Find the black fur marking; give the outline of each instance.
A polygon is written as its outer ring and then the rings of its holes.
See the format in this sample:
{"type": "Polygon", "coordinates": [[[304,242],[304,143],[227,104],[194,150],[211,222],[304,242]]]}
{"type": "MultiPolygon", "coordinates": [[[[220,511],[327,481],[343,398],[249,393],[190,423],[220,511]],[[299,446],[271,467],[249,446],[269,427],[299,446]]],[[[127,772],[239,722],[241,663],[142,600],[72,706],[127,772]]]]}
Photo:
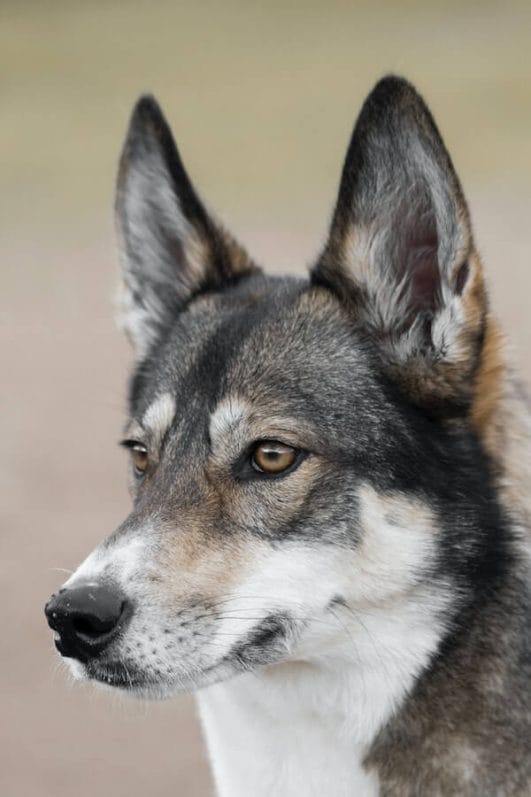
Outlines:
{"type": "Polygon", "coordinates": [[[226,661],[236,661],[240,667],[260,666],[268,663],[277,657],[279,647],[284,645],[291,626],[290,618],[283,614],[275,614],[267,617],[226,655],[226,661]]]}

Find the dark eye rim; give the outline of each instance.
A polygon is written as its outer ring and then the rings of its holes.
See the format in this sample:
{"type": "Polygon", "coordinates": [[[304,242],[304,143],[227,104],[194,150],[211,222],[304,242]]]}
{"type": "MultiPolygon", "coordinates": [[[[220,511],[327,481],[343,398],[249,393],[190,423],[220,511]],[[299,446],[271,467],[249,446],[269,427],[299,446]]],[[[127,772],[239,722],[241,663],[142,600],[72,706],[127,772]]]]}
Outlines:
{"type": "MultiPolygon", "coordinates": [[[[150,453],[149,452],[147,446],[139,440],[126,438],[119,443],[120,446],[130,451],[137,451],[146,455],[146,461],[150,453]]],[[[147,469],[147,463],[145,469],[140,468],[132,461],[133,471],[137,479],[141,479],[146,475],[147,469]]]]}
{"type": "Polygon", "coordinates": [[[241,481],[264,480],[277,480],[286,477],[296,470],[308,455],[308,451],[299,448],[284,440],[273,438],[260,438],[252,443],[242,455],[236,464],[234,470],[234,474],[237,479],[241,481]],[[276,473],[260,470],[253,465],[253,456],[259,446],[264,444],[279,444],[292,449],[295,453],[295,457],[292,463],[285,469],[276,473]]]}

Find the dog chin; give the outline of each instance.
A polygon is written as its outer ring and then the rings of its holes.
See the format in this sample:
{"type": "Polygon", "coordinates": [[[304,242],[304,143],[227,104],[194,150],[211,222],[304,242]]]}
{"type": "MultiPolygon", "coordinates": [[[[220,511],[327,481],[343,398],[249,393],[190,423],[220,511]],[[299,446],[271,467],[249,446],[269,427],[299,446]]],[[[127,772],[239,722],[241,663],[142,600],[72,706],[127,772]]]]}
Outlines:
{"type": "Polygon", "coordinates": [[[176,674],[167,678],[159,676],[137,669],[132,669],[122,662],[101,663],[97,662],[85,664],[74,659],[65,659],[64,663],[73,679],[79,682],[88,682],[93,684],[104,691],[118,692],[128,696],[141,699],[160,700],[191,692],[230,678],[238,674],[238,670],[228,662],[221,662],[210,667],[187,675],[176,674]]]}
{"type": "Polygon", "coordinates": [[[85,666],[79,661],[75,659],[69,658],[61,658],[61,661],[69,674],[73,680],[77,681],[81,681],[88,680],[89,676],[87,675],[85,666]]]}

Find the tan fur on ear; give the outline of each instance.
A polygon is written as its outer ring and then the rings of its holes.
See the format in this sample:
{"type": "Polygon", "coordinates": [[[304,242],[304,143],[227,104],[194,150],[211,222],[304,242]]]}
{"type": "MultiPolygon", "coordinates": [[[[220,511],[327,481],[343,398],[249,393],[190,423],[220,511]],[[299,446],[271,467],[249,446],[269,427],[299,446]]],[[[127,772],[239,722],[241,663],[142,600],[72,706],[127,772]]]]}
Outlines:
{"type": "Polygon", "coordinates": [[[522,528],[517,542],[523,547],[527,557],[531,557],[531,537],[528,530],[531,520],[531,498],[529,488],[531,476],[531,423],[529,419],[530,400],[524,387],[514,375],[511,362],[507,360],[507,346],[505,337],[496,320],[489,316],[480,365],[476,375],[472,413],[473,426],[490,458],[499,484],[504,505],[512,517],[522,528]]]}
{"type": "Polygon", "coordinates": [[[472,408],[472,422],[475,430],[491,455],[495,455],[496,429],[496,415],[503,392],[504,380],[506,370],[502,355],[504,340],[503,335],[496,320],[489,315],[486,322],[484,342],[479,367],[476,375],[472,408]]]}

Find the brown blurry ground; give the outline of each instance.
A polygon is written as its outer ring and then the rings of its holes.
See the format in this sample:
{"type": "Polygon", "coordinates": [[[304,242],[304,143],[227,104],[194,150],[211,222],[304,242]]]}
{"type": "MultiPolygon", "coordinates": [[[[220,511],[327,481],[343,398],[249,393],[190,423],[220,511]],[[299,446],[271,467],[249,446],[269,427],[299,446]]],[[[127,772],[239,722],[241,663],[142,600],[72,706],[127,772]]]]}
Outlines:
{"type": "Polygon", "coordinates": [[[2,519],[0,557],[2,624],[0,700],[0,794],[4,797],[210,795],[210,783],[192,700],[188,697],[151,705],[119,700],[86,687],[71,687],[60,668],[41,610],[46,598],[99,539],[121,521],[128,509],[123,458],[115,443],[120,434],[129,351],[113,326],[111,300],[116,274],[111,208],[116,159],[132,102],[142,90],[155,91],[171,121],[187,165],[203,194],[259,259],[276,270],[301,268],[315,253],[324,234],[354,114],[374,80],[389,70],[405,74],[418,84],[436,115],[466,187],[493,291],[493,303],[517,347],[516,360],[529,378],[531,259],[531,12],[530,3],[402,2],[202,2],[4,2],[0,3],[0,252],[2,271],[2,519]]]}

